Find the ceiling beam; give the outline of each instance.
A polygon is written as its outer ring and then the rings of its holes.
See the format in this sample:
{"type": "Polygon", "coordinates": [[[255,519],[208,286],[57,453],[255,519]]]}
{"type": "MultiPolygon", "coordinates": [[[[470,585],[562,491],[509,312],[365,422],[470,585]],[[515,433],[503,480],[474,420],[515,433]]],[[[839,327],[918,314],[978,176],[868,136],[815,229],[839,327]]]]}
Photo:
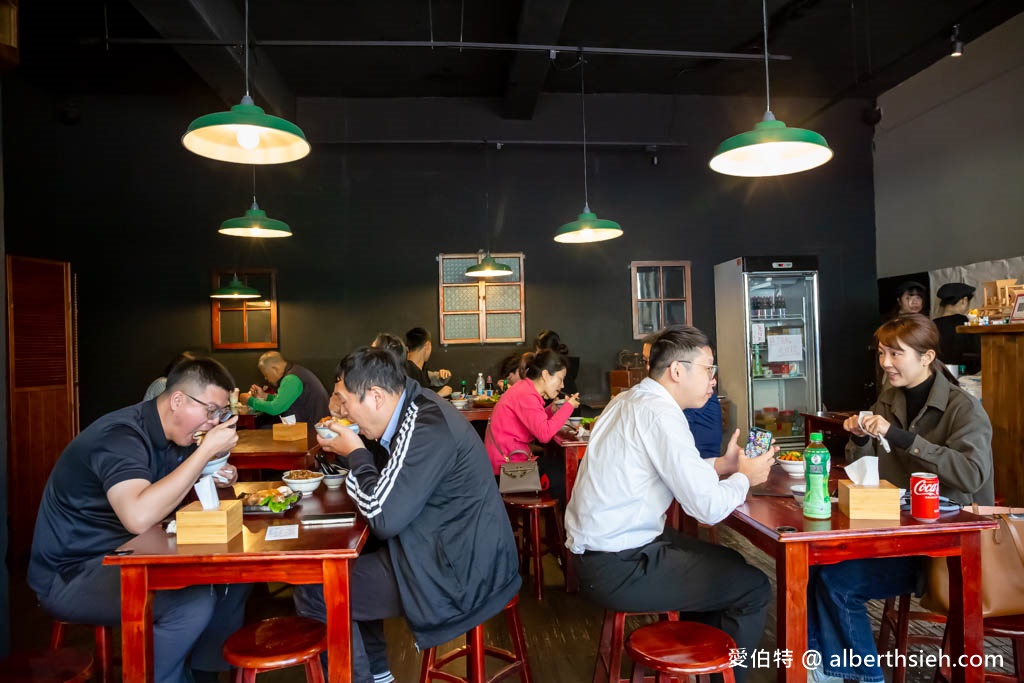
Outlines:
{"type": "MultiPolygon", "coordinates": [[[[215,46],[179,45],[175,49],[191,67],[218,95],[229,107],[238,104],[245,92],[245,65],[241,47],[245,24],[245,16],[231,0],[131,0],[132,4],[163,38],[208,39],[238,42],[229,46],[215,46]]],[[[293,117],[295,112],[295,97],[263,50],[257,47],[251,50],[249,57],[250,91],[256,104],[275,114],[286,118],[293,117]]]]}
{"type": "MultiPolygon", "coordinates": [[[[509,69],[504,108],[505,118],[531,119],[550,67],[550,58],[548,54],[529,52],[518,52],[509,69]]],[[[519,21],[517,43],[557,44],[571,0],[523,0],[519,21]]]]}

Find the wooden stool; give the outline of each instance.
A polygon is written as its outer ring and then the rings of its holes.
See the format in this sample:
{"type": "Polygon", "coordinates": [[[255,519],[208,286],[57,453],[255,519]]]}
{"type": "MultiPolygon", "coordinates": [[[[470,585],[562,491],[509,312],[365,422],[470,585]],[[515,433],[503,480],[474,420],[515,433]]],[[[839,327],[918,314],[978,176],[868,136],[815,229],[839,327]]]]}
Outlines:
{"type": "Polygon", "coordinates": [[[543,586],[543,571],[542,558],[545,553],[553,554],[561,560],[564,573],[568,571],[563,524],[559,512],[557,499],[543,493],[539,495],[523,494],[506,494],[502,497],[514,525],[521,533],[520,558],[523,566],[522,571],[524,575],[529,576],[529,560],[532,556],[534,573],[534,593],[537,600],[542,600],[543,586]],[[548,511],[550,516],[546,531],[548,539],[542,547],[540,535],[540,511],[548,511]],[[517,515],[519,520],[514,520],[517,515]]]}
{"type": "Polygon", "coordinates": [[[593,683],[628,683],[629,679],[621,678],[621,663],[625,637],[624,634],[626,617],[650,614],[657,614],[662,621],[671,622],[678,622],[678,612],[649,613],[645,612],[618,612],[611,610],[606,610],[598,650],[593,679],[593,683]]]}
{"type": "Polygon", "coordinates": [[[709,674],[721,672],[725,683],[733,683],[735,679],[730,654],[738,649],[732,637],[718,629],[701,623],[676,621],[653,624],[636,629],[630,636],[626,644],[627,651],[634,662],[633,683],[641,683],[644,679],[645,669],[656,670],[656,682],[661,683],[679,675],[696,676],[698,680],[709,680],[709,674]]]}
{"type": "Polygon", "coordinates": [[[503,608],[515,652],[483,644],[483,623],[475,627],[466,635],[466,644],[437,659],[435,647],[424,651],[419,682],[424,683],[437,679],[454,683],[493,683],[518,672],[521,683],[531,683],[531,675],[521,623],[518,612],[518,595],[503,608]],[[441,670],[448,664],[462,657],[466,658],[467,679],[441,670]],[[509,663],[492,677],[486,679],[485,656],[491,656],[509,663]]]}
{"type": "Polygon", "coordinates": [[[282,617],[267,619],[244,627],[230,636],[223,646],[223,658],[238,670],[235,683],[253,683],[257,673],[304,664],[306,671],[306,680],[310,683],[324,683],[323,671],[318,657],[326,647],[326,626],[319,621],[302,617],[282,617]]]}
{"type": "MultiPolygon", "coordinates": [[[[99,625],[84,625],[93,628],[95,643],[94,647],[95,673],[101,683],[112,681],[113,657],[112,627],[99,625]]],[[[63,647],[67,631],[67,627],[76,625],[68,622],[61,621],[54,619],[51,631],[50,650],[56,652],[63,647]]]]}
{"type": "Polygon", "coordinates": [[[994,673],[986,673],[985,679],[994,683],[1024,683],[1024,615],[1012,615],[1014,616],[988,617],[983,620],[984,633],[985,637],[998,637],[1011,639],[1012,643],[1014,666],[1014,674],[1010,675],[994,673]]]}
{"type": "Polygon", "coordinates": [[[2,680],[12,683],[81,683],[90,679],[93,673],[93,658],[89,653],[73,648],[63,648],[46,651],[14,654],[0,662],[0,673],[2,680]]]}

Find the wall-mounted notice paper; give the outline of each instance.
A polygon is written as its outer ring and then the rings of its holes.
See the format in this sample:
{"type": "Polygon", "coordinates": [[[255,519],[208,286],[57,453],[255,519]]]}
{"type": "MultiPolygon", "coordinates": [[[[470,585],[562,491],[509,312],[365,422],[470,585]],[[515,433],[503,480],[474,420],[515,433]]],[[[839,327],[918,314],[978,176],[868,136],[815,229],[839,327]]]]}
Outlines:
{"type": "Polygon", "coordinates": [[[776,335],[771,335],[767,336],[767,341],[768,353],[767,362],[803,361],[802,334],[798,331],[792,334],[776,335]]]}
{"type": "Polygon", "coordinates": [[[765,326],[761,323],[754,323],[751,327],[751,344],[757,344],[765,342],[765,326]]]}
{"type": "Polygon", "coordinates": [[[291,524],[289,525],[283,525],[271,526],[266,529],[265,540],[267,541],[293,539],[298,537],[298,524],[291,524]]]}

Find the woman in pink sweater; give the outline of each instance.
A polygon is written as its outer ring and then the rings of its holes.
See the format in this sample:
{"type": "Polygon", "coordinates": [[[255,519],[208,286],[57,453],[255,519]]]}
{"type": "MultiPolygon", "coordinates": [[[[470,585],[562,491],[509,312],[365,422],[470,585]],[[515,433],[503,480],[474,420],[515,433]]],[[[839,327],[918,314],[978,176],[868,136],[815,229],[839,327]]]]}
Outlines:
{"type": "MultiPolygon", "coordinates": [[[[512,461],[523,461],[529,459],[531,440],[546,443],[560,430],[579,403],[578,393],[567,397],[564,404],[556,409],[553,403],[550,411],[545,405],[545,400],[556,398],[562,388],[567,369],[567,361],[563,355],[547,349],[535,355],[527,366],[524,380],[517,382],[501,397],[492,413],[485,442],[494,474],[498,475],[506,456],[512,461]]],[[[546,476],[549,483],[548,491],[560,499],[564,500],[564,462],[558,458],[549,457],[540,459],[538,466],[543,482],[546,476]]]]}

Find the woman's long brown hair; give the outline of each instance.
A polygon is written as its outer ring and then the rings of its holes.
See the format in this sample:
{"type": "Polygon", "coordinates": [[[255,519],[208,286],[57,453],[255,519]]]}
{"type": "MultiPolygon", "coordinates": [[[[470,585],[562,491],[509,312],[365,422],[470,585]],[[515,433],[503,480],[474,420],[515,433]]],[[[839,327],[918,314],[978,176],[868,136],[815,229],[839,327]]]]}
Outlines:
{"type": "Polygon", "coordinates": [[[959,386],[959,382],[941,361],[939,355],[941,345],[938,329],[932,321],[923,315],[919,314],[906,314],[887,321],[875,331],[874,338],[876,346],[883,345],[893,348],[900,348],[900,343],[922,355],[931,349],[935,355],[930,367],[933,372],[942,374],[954,385],[959,386]]]}

